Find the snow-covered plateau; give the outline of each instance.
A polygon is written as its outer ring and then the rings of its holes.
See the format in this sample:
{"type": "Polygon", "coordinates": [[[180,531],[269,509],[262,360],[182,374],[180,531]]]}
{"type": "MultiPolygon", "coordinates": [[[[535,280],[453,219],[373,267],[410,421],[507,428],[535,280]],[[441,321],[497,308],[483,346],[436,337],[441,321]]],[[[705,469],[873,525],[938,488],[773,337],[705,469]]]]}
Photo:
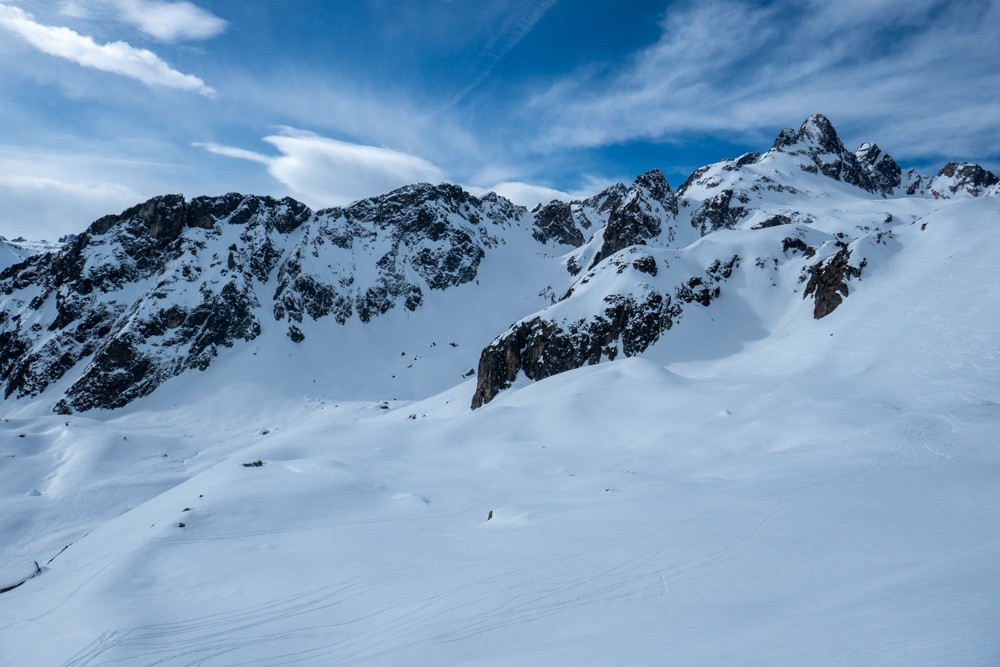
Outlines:
{"type": "Polygon", "coordinates": [[[582,201],[523,209],[494,194],[477,199],[457,186],[418,184],[343,208],[313,212],[299,202],[233,194],[212,198],[160,197],[99,221],[61,245],[0,244],[0,665],[806,664],[991,665],[1000,661],[1000,182],[977,164],[949,163],[935,177],[905,171],[873,143],[848,152],[827,119],[817,115],[780,134],[771,149],[704,167],[674,190],[657,169],[582,201]]]}

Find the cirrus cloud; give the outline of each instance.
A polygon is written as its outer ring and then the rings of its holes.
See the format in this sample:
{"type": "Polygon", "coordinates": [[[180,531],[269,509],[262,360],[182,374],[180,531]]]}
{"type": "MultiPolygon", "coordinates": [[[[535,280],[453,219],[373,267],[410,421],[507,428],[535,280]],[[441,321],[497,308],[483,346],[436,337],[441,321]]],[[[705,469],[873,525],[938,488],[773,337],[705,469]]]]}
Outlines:
{"type": "Polygon", "coordinates": [[[156,0],[113,0],[113,3],[121,13],[121,18],[137,27],[149,36],[164,42],[172,42],[184,40],[200,40],[212,38],[224,31],[227,25],[226,21],[187,1],[167,2],[156,0]]]}
{"type": "Polygon", "coordinates": [[[617,67],[584,69],[565,76],[531,97],[522,113],[540,128],[530,141],[549,153],[570,147],[599,148],[635,140],[682,143],[695,135],[723,136],[753,143],[769,140],[775,123],[793,123],[815,112],[826,113],[849,133],[864,129],[864,139],[877,141],[902,156],[986,159],[1000,151],[996,126],[1000,119],[996,92],[1000,87],[1000,56],[994,46],[1000,39],[1000,3],[983,0],[846,0],[834,4],[820,0],[779,0],[763,3],[740,0],[687,0],[672,4],[662,18],[660,38],[617,67]]]}

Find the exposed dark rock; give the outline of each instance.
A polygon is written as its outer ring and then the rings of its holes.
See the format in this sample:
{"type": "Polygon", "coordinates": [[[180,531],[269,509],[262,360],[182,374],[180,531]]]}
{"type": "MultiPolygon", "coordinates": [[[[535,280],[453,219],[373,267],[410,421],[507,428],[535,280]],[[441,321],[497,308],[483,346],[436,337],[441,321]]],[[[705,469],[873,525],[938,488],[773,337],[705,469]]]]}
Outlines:
{"type": "Polygon", "coordinates": [[[1000,183],[1000,179],[991,172],[974,163],[962,163],[948,162],[938,173],[931,182],[929,186],[931,194],[936,198],[946,198],[962,191],[972,196],[979,196],[985,193],[990,187],[1000,183]]]}
{"type": "Polygon", "coordinates": [[[274,316],[276,320],[289,319],[289,337],[297,338],[303,334],[297,326],[306,315],[316,320],[330,315],[342,325],[355,314],[366,323],[398,306],[413,311],[423,303],[425,289],[443,290],[475,280],[486,251],[502,243],[499,231],[519,220],[527,211],[492,193],[478,199],[455,185],[416,184],[404,187],[382,196],[358,202],[346,208],[321,211],[309,225],[302,240],[278,269],[278,283],[274,298],[274,316]],[[377,274],[372,284],[361,285],[356,282],[353,265],[332,267],[320,263],[320,258],[327,254],[326,245],[349,251],[356,262],[379,247],[388,248],[375,262],[377,274]],[[420,279],[416,282],[407,277],[414,274],[420,279]]]}
{"type": "MultiPolygon", "coordinates": [[[[541,316],[519,322],[483,350],[480,357],[477,385],[472,401],[472,409],[478,408],[492,400],[499,392],[510,387],[521,371],[531,380],[539,380],[568,370],[598,363],[603,359],[613,360],[621,353],[628,357],[641,353],[660,338],[682,314],[684,304],[698,303],[706,306],[720,294],[719,284],[731,277],[740,260],[735,256],[726,262],[716,261],[706,271],[705,278],[695,277],[677,287],[673,296],[661,293],[647,287],[630,294],[610,294],[605,296],[603,310],[592,317],[564,323],[550,321],[541,316]]],[[[648,273],[650,256],[636,259],[633,267],[639,272],[648,273]]]]}
{"type": "Polygon", "coordinates": [[[874,190],[886,196],[892,194],[894,190],[902,184],[902,170],[893,158],[879,148],[876,144],[863,143],[855,153],[859,164],[868,174],[870,178],[870,183],[874,190]]]}
{"type": "Polygon", "coordinates": [[[760,223],[754,225],[751,229],[756,230],[778,226],[791,224],[793,222],[791,218],[782,214],[777,214],[770,217],[760,223]]]}
{"type": "Polygon", "coordinates": [[[782,241],[782,251],[786,253],[791,250],[802,252],[804,256],[808,258],[814,256],[816,251],[802,239],[797,237],[785,237],[782,241]]]}
{"type": "Polygon", "coordinates": [[[32,256],[3,272],[0,287],[6,299],[0,315],[0,376],[5,396],[34,397],[71,372],[77,374],[56,405],[57,412],[119,407],[151,392],[168,378],[191,369],[205,370],[222,350],[257,337],[263,329],[259,288],[276,280],[273,317],[287,322],[287,334],[294,343],[304,340],[302,319],[328,317],[342,324],[356,314],[364,323],[397,307],[414,310],[422,305],[427,290],[442,290],[474,281],[486,252],[504,242],[503,230],[521,223],[528,212],[493,194],[477,199],[457,186],[418,184],[348,206],[315,214],[295,200],[230,194],[187,201],[180,195],[165,195],[98,220],[56,252],[32,256]],[[368,266],[360,274],[370,277],[364,285],[357,282],[358,268],[368,266]],[[294,231],[300,240],[293,246],[288,236],[294,231]]]}
{"type": "Polygon", "coordinates": [[[578,247],[584,244],[585,240],[583,234],[574,222],[571,204],[557,201],[553,201],[539,209],[535,214],[534,229],[532,235],[538,242],[545,243],[552,241],[560,244],[578,247]]]}
{"type": "Polygon", "coordinates": [[[678,210],[677,201],[667,180],[660,170],[654,169],[639,176],[628,191],[618,207],[611,211],[603,236],[603,244],[592,261],[591,268],[618,251],[631,245],[644,244],[665,232],[667,243],[673,243],[675,236],[673,226],[669,224],[676,217],[678,210]],[[667,229],[663,229],[666,222],[667,229]]]}
{"type": "Polygon", "coordinates": [[[867,261],[863,259],[857,267],[850,265],[851,251],[845,244],[836,254],[826,260],[817,263],[809,268],[810,277],[803,294],[803,299],[813,295],[815,300],[814,319],[821,319],[835,310],[849,293],[847,281],[853,278],[860,278],[867,261]]]}
{"type": "Polygon", "coordinates": [[[805,171],[821,174],[878,194],[885,194],[880,182],[884,178],[884,174],[872,172],[873,164],[863,166],[856,155],[845,148],[830,121],[824,115],[816,114],[806,119],[798,130],[787,128],[781,131],[775,141],[772,150],[805,157],[807,162],[800,167],[805,171]]]}
{"type": "Polygon", "coordinates": [[[731,229],[736,227],[742,219],[748,215],[749,211],[745,204],[749,203],[749,199],[742,193],[738,195],[731,189],[726,189],[709,199],[705,200],[699,209],[692,215],[691,224],[703,235],[722,229],[731,229]]]}
{"type": "Polygon", "coordinates": [[[631,297],[615,295],[607,297],[604,311],[591,320],[583,320],[563,326],[538,317],[518,324],[482,351],[479,364],[477,388],[472,400],[472,408],[477,408],[492,400],[499,391],[509,387],[522,370],[530,380],[540,380],[564,371],[600,362],[602,358],[615,359],[618,353],[617,341],[621,340],[622,352],[628,357],[644,350],[672,325],[673,318],[680,313],[672,304],[669,296],[652,292],[643,302],[631,297]]]}

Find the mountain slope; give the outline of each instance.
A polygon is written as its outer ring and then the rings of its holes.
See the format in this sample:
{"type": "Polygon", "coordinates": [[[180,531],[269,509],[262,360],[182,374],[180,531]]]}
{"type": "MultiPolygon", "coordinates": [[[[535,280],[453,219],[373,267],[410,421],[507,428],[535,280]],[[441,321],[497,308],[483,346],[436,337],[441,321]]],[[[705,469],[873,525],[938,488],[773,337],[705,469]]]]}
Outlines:
{"type": "Polygon", "coordinates": [[[661,172],[655,169],[585,200],[541,206],[529,212],[492,193],[478,199],[455,185],[416,184],[342,208],[313,212],[299,202],[235,194],[191,199],[169,194],[97,221],[63,247],[29,257],[0,273],[0,374],[7,408],[25,414],[52,409],[62,413],[122,407],[169,384],[216,383],[241,375],[293,388],[298,377],[342,398],[424,398],[478,372],[472,403],[479,407],[522,378],[535,380],[587,364],[641,354],[685,337],[683,330],[705,310],[718,327],[740,328],[742,318],[767,323],[794,309],[809,309],[816,318],[827,317],[897,250],[896,231],[964,198],[995,199],[999,179],[977,165],[950,162],[933,178],[906,171],[874,143],[849,151],[828,119],[818,114],[779,134],[770,149],[699,168],[675,192],[661,172]],[[720,304],[735,300],[738,321],[713,317],[720,304]],[[287,372],[278,371],[272,360],[282,359],[287,372]]]}
{"type": "MultiPolygon", "coordinates": [[[[545,248],[531,239],[526,211],[493,194],[478,200],[455,186],[414,185],[346,208],[313,212],[298,202],[233,194],[187,201],[178,195],[159,197],[115,216],[103,217],[59,252],[39,255],[1,275],[0,290],[5,294],[0,319],[0,345],[5,361],[0,371],[7,397],[32,398],[55,386],[57,412],[120,407],[153,391],[168,379],[193,370],[205,370],[222,354],[256,340],[266,331],[284,330],[290,344],[302,343],[308,330],[327,339],[350,322],[368,324],[392,311],[416,312],[434,294],[477,281],[484,257],[515,240],[524,262],[545,248]],[[312,322],[323,324],[318,333],[312,322]]],[[[446,322],[437,323],[437,338],[443,346],[454,340],[446,322]]],[[[501,311],[494,327],[517,316],[501,311]]],[[[268,338],[269,355],[285,346],[268,338]]],[[[544,283],[528,293],[536,298],[544,283]]]]}
{"type": "Polygon", "coordinates": [[[41,571],[0,598],[0,659],[9,664],[322,664],[358,662],[377,664],[577,664],[595,661],[706,663],[802,663],[819,659],[841,664],[988,664],[996,660],[1000,541],[990,527],[1000,520],[996,423],[1000,398],[996,311],[1000,304],[1000,285],[979,279],[1000,269],[993,249],[1000,235],[1000,212],[988,198],[968,198],[896,230],[896,247],[830,317],[815,320],[809,307],[790,308],[755,329],[733,292],[750,304],[761,285],[735,283],[710,307],[685,314],[699,347],[653,346],[645,356],[580,368],[503,393],[479,411],[466,408],[471,381],[436,397],[388,408],[287,394],[282,387],[198,394],[174,407],[168,388],[112,413],[18,419],[2,423],[6,474],[1,478],[4,586],[41,571]],[[723,332],[711,326],[710,310],[741,324],[723,332]],[[734,339],[741,349],[720,353],[734,339]]]}
{"type": "Polygon", "coordinates": [[[313,212],[294,202],[240,195],[193,199],[165,196],[103,220],[58,252],[28,257],[0,274],[2,378],[47,385],[35,395],[12,393],[0,407],[0,665],[567,664],[996,664],[998,659],[1000,476],[1000,282],[1000,197],[987,171],[956,164],[932,178],[904,171],[872,143],[850,154],[819,117],[781,135],[771,150],[707,166],[674,191],[656,171],[582,201],[523,210],[492,196],[473,198],[454,186],[413,186],[342,209],[313,212]],[[82,409],[102,394],[102,376],[132,399],[113,409],[82,409]],[[149,362],[131,376],[127,356],[149,362]],[[61,400],[73,415],[51,414],[61,400]]]}
{"type": "MultiPolygon", "coordinates": [[[[808,118],[798,130],[784,129],[767,152],[749,154],[698,169],[650,218],[661,222],[631,225],[632,235],[604,250],[612,221],[570,258],[569,266],[591,265],[556,304],[522,318],[483,350],[479,363],[478,383],[472,405],[479,408],[522,376],[532,381],[587,364],[643,353],[652,345],[669,346],[678,328],[685,328],[686,315],[711,306],[717,299],[741,301],[738,318],[768,323],[775,315],[803,307],[802,298],[810,300],[815,319],[830,315],[867,274],[898,250],[895,233],[940,209],[944,200],[987,195],[997,178],[979,166],[949,164],[919,188],[904,189],[901,170],[892,158],[871,143],[852,153],[844,147],[829,120],[819,115],[808,118]],[[670,231],[660,235],[660,224],[670,231]]],[[[742,322],[720,317],[718,327],[740,327],[742,322]]]]}

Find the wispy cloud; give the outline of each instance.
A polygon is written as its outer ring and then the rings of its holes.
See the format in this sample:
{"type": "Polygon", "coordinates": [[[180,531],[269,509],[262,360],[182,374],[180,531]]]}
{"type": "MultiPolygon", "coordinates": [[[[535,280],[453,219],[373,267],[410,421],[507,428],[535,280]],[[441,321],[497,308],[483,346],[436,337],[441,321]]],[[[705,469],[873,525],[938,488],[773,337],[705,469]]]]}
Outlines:
{"type": "Polygon", "coordinates": [[[491,187],[485,187],[467,186],[467,190],[478,197],[492,191],[508,199],[514,203],[530,209],[539,204],[546,204],[554,200],[570,202],[576,197],[568,193],[548,187],[515,181],[507,181],[498,183],[491,187]]]}
{"type": "Polygon", "coordinates": [[[421,181],[438,182],[444,179],[444,172],[432,163],[417,156],[389,149],[346,142],[291,128],[283,128],[281,132],[263,138],[279,151],[281,155],[271,156],[241,148],[202,142],[195,145],[216,154],[257,162],[266,165],[268,173],[291,190],[292,194],[314,207],[343,205],[359,199],[380,194],[403,185],[421,181]]]}
{"type": "MultiPolygon", "coordinates": [[[[277,148],[281,154],[273,156],[247,149],[213,143],[198,143],[194,145],[215,154],[249,161],[265,165],[269,174],[289,189],[292,195],[315,207],[344,205],[360,199],[385,193],[397,187],[417,182],[440,182],[453,179],[433,163],[416,156],[388,149],[345,142],[290,128],[283,128],[281,132],[262,139],[277,148]]],[[[608,180],[592,178],[586,178],[583,188],[577,192],[567,192],[542,185],[510,180],[499,182],[491,186],[467,185],[463,186],[473,194],[480,196],[492,191],[528,208],[554,200],[569,201],[585,197],[606,187],[608,180]]]]}
{"type": "Polygon", "coordinates": [[[225,30],[227,22],[217,16],[189,2],[164,2],[160,0],[111,0],[113,5],[121,12],[121,18],[156,39],[166,42],[172,42],[184,40],[203,40],[216,36],[225,30]]]}
{"type": "Polygon", "coordinates": [[[1000,137],[994,130],[1000,120],[1000,51],[1000,3],[977,0],[850,0],[836,2],[778,0],[767,4],[740,0],[709,0],[676,4],[664,17],[660,39],[611,73],[577,72],[533,96],[523,113],[543,129],[530,139],[544,150],[563,150],[566,146],[597,147],[637,139],[680,142],[692,134],[713,134],[758,141],[761,130],[777,123],[792,123],[816,111],[828,114],[844,129],[864,128],[889,150],[912,155],[973,156],[1000,152],[1000,137]]]}
{"type": "Polygon", "coordinates": [[[0,176],[0,198],[4,203],[3,235],[29,235],[33,238],[45,238],[53,240],[70,231],[80,231],[87,222],[107,213],[119,210],[138,201],[140,195],[129,186],[114,181],[81,178],[77,175],[51,170],[21,169],[27,165],[8,162],[0,176]]]}
{"type": "Polygon", "coordinates": [[[185,74],[173,68],[149,50],[134,47],[122,41],[99,44],[91,37],[80,34],[69,28],[44,25],[36,21],[32,15],[19,8],[0,3],[0,27],[18,35],[39,51],[75,62],[83,66],[136,79],[147,85],[165,87],[200,93],[207,96],[213,95],[214,91],[196,76],[185,74]]]}
{"type": "Polygon", "coordinates": [[[527,36],[542,17],[555,5],[557,0],[542,0],[525,5],[522,10],[514,12],[509,17],[483,46],[479,57],[474,78],[449,100],[448,106],[455,106],[486,80],[505,55],[527,36]]]}

